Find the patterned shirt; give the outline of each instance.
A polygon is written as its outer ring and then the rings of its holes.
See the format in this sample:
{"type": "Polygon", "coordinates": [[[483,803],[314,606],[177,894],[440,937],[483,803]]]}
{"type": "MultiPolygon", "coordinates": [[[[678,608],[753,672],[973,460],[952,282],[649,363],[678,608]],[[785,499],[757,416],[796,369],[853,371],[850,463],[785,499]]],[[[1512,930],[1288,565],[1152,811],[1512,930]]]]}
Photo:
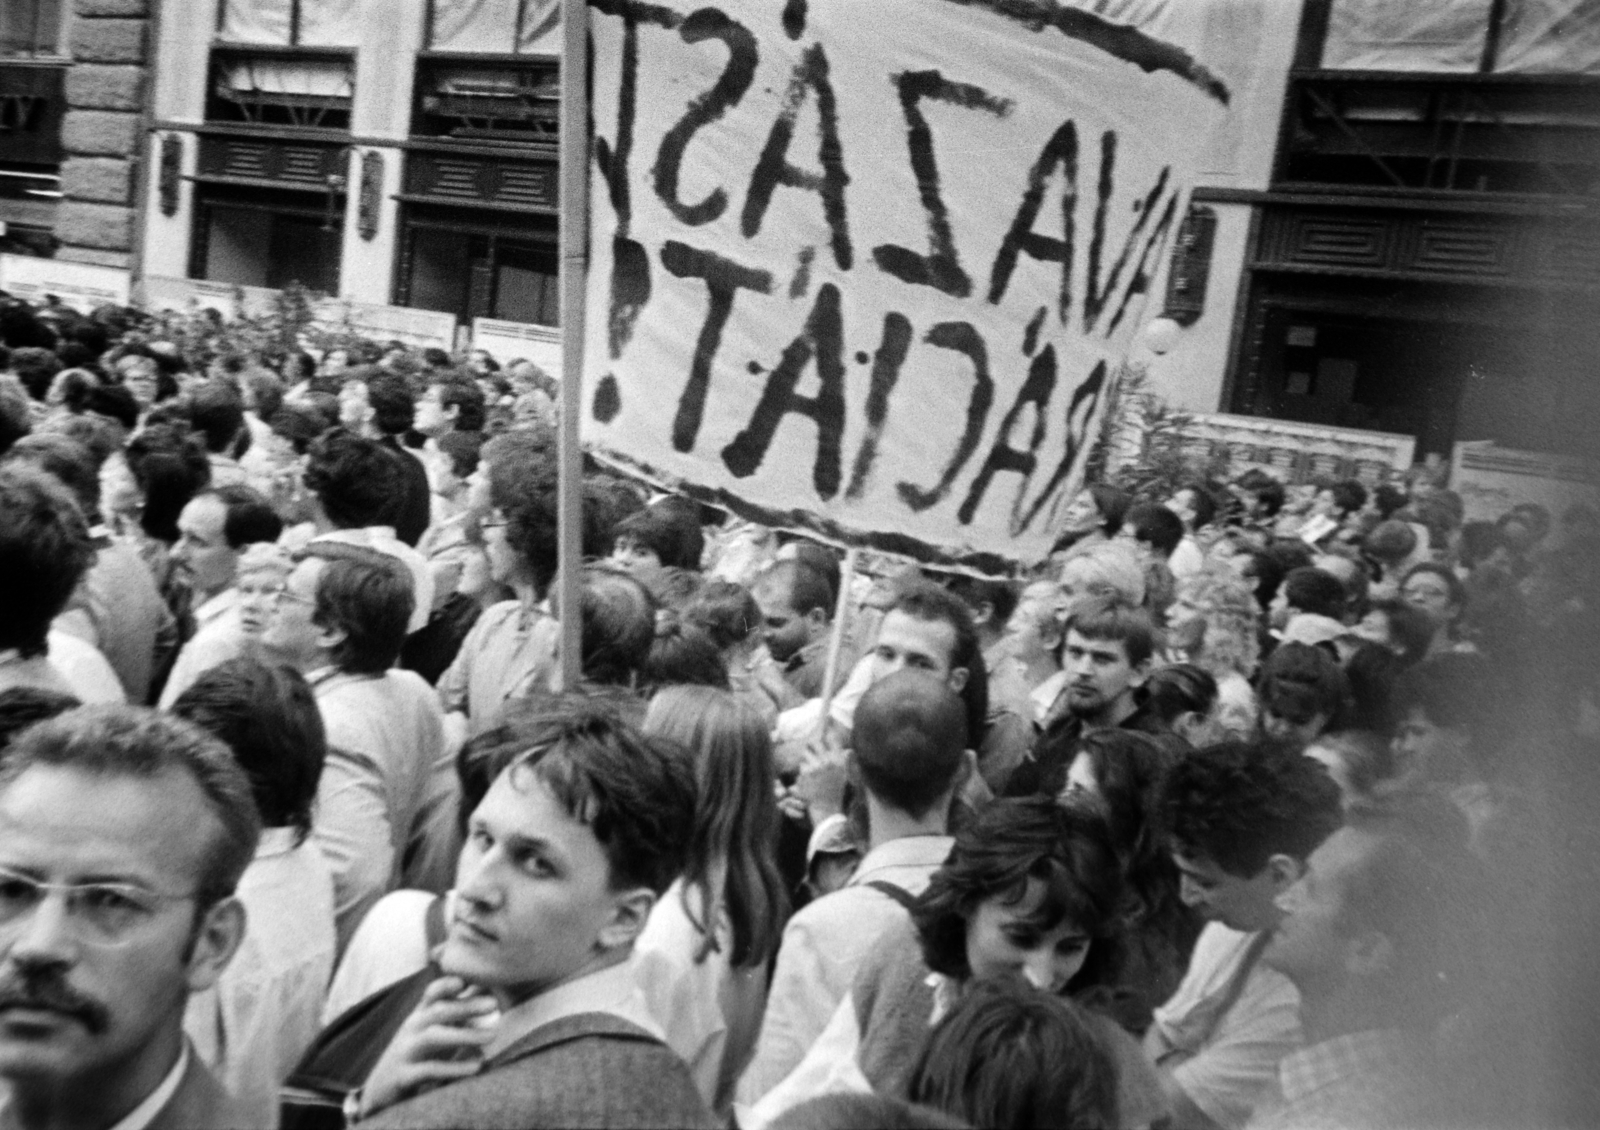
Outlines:
{"type": "Polygon", "coordinates": [[[1249,1130],[1381,1130],[1426,1124],[1435,1099],[1428,1056],[1422,1042],[1409,1033],[1396,1030],[1368,1030],[1326,1040],[1285,1056],[1278,1068],[1278,1101],[1263,1103],[1249,1130]]]}

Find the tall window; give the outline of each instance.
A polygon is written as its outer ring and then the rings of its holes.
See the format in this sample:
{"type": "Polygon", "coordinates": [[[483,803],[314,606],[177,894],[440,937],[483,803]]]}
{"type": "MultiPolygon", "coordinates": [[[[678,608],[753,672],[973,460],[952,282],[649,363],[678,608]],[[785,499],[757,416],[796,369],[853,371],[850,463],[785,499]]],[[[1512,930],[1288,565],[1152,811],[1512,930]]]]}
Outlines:
{"type": "Polygon", "coordinates": [[[561,51],[560,0],[428,0],[427,48],[432,51],[495,54],[557,54],[561,51]]]}
{"type": "Polygon", "coordinates": [[[0,0],[0,56],[53,56],[61,54],[63,0],[0,0]]]}

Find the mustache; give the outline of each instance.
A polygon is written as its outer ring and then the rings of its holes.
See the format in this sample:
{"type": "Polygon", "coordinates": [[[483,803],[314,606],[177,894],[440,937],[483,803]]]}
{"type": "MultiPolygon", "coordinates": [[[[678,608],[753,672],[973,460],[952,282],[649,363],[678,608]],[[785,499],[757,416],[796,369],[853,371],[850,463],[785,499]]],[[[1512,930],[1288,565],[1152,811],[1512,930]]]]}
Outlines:
{"type": "Polygon", "coordinates": [[[58,972],[27,973],[10,972],[0,975],[0,1012],[13,1008],[47,1010],[77,1017],[92,1034],[100,1034],[108,1028],[110,1020],[109,1010],[104,1004],[70,987],[58,972]]]}

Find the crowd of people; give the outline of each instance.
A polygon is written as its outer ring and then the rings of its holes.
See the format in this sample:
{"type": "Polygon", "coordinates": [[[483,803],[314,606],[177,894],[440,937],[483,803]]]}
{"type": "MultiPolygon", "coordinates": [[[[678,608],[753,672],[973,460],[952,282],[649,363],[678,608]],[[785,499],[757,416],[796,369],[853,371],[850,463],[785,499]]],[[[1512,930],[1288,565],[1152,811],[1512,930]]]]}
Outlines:
{"type": "Polygon", "coordinates": [[[1272,1128],[1517,1124],[1551,1115],[1551,1033],[1566,878],[1600,733],[1600,517],[1580,503],[1557,515],[1531,503],[1479,522],[1423,467],[1405,481],[1287,483],[1260,469],[1127,492],[1112,477],[1072,500],[1050,559],[1008,580],[957,575],[761,527],[589,464],[584,471],[580,607],[559,607],[555,382],[531,364],[367,341],[269,352],[217,325],[185,338],[134,310],[73,311],[0,299],[0,1120],[21,1127],[724,1127],[825,1130],[864,1126],[1272,1128]],[[581,619],[581,683],[560,685],[560,617],[581,619]]]}

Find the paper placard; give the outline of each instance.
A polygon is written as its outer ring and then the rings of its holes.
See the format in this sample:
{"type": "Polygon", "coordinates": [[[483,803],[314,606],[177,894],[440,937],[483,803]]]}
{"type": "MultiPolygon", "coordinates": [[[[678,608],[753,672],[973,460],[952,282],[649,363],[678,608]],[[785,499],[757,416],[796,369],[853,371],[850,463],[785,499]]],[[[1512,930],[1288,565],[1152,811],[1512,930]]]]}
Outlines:
{"type": "Polygon", "coordinates": [[[127,270],[101,266],[3,253],[0,257],[0,289],[35,305],[47,305],[52,295],[64,305],[84,313],[106,304],[125,306],[130,302],[131,276],[127,270]]]}
{"type": "Polygon", "coordinates": [[[1211,36],[1177,4],[1070,5],[1052,0],[832,0],[706,7],[697,0],[590,0],[594,131],[582,418],[585,443],[597,456],[761,522],[976,570],[1001,572],[1048,554],[1062,510],[1077,488],[1114,377],[1159,285],[1202,148],[1240,99],[1229,84],[1248,73],[1251,46],[1211,36]]]}
{"type": "Polygon", "coordinates": [[[215,310],[227,320],[232,320],[242,315],[256,316],[270,313],[280,292],[275,289],[240,285],[206,280],[184,279],[161,276],[146,276],[141,283],[144,304],[150,309],[186,312],[199,308],[215,310]]]}
{"type": "Polygon", "coordinates": [[[1466,521],[1494,521],[1519,503],[1530,502],[1546,507],[1553,519],[1553,528],[1559,530],[1561,516],[1568,507],[1580,502],[1600,509],[1600,464],[1595,461],[1497,446],[1491,441],[1464,441],[1454,444],[1449,484],[1462,498],[1466,521]]]}
{"type": "Polygon", "coordinates": [[[554,327],[478,317],[473,322],[472,348],[485,350],[502,368],[519,359],[531,361],[552,378],[559,380],[562,374],[561,330],[554,327]]]}
{"type": "Polygon", "coordinates": [[[1255,466],[1290,484],[1304,483],[1320,477],[1357,479],[1372,486],[1407,472],[1414,459],[1416,442],[1413,436],[1226,414],[1194,414],[1183,433],[1185,452],[1203,462],[1219,452],[1227,454],[1227,473],[1231,478],[1255,466]]]}
{"type": "Polygon", "coordinates": [[[454,345],[456,316],[449,313],[369,303],[346,299],[331,298],[318,301],[313,308],[315,324],[328,331],[349,332],[378,341],[397,340],[407,345],[423,348],[436,347],[449,351],[454,345]]]}

